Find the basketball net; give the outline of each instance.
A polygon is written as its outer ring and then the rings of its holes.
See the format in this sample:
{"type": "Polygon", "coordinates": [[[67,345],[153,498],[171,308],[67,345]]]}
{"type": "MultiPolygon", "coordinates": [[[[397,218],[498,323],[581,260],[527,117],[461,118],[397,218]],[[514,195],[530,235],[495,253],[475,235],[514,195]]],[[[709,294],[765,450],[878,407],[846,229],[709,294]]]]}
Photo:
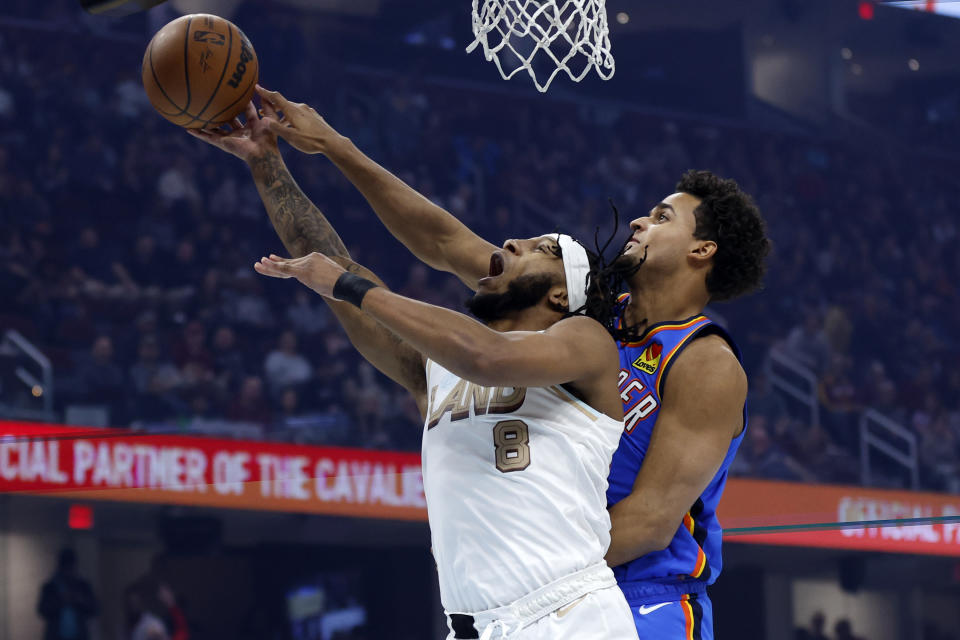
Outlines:
{"type": "Polygon", "coordinates": [[[539,91],[545,92],[559,72],[564,71],[574,82],[580,82],[593,67],[602,79],[606,80],[612,77],[615,70],[613,57],[610,50],[609,33],[604,0],[472,0],[472,27],[475,39],[467,48],[468,54],[481,44],[486,60],[494,62],[502,77],[507,80],[523,70],[528,73],[539,91]]]}

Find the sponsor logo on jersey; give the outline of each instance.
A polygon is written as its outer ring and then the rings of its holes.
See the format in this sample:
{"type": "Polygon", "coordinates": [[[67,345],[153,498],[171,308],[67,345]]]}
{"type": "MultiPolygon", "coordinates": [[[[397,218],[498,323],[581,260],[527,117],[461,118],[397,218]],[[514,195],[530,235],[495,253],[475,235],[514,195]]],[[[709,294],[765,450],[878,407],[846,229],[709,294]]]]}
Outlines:
{"type": "Polygon", "coordinates": [[[643,605],[638,608],[638,613],[641,615],[646,615],[651,613],[657,610],[670,604],[670,602],[666,602],[653,605],[643,605]]]}
{"type": "Polygon", "coordinates": [[[652,343],[646,347],[637,359],[633,363],[634,367],[648,374],[652,374],[656,372],[659,365],[662,352],[662,345],[658,343],[652,343]]]}

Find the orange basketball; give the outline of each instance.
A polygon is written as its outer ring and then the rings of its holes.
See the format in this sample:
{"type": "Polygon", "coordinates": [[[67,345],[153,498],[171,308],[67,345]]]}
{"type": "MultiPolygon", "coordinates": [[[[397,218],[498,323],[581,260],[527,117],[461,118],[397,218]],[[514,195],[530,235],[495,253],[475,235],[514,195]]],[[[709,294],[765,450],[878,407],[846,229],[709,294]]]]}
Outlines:
{"type": "Polygon", "coordinates": [[[230,21],[210,14],[192,14],[173,20],[156,33],[147,47],[142,64],[142,81],[149,99],[156,110],[172,123],[188,128],[215,127],[229,122],[243,111],[253,94],[258,77],[258,60],[249,39],[230,21]]]}

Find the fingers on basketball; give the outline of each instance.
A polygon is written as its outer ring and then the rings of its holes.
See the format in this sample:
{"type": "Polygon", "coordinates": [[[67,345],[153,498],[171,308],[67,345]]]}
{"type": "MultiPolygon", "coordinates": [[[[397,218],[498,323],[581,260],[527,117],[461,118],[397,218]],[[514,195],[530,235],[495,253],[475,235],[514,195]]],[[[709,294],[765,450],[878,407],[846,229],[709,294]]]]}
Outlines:
{"type": "Polygon", "coordinates": [[[279,108],[281,108],[290,102],[279,92],[267,90],[258,84],[255,89],[258,95],[264,100],[279,108]]]}

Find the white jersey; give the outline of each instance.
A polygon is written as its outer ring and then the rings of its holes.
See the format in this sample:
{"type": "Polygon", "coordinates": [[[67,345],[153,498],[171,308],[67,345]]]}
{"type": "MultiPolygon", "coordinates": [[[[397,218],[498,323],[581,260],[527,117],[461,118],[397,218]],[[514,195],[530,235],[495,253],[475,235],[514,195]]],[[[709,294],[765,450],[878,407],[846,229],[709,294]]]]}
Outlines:
{"type": "Polygon", "coordinates": [[[602,562],[610,542],[610,524],[605,495],[610,462],[622,431],[622,423],[591,408],[558,385],[544,388],[489,388],[470,383],[428,359],[426,370],[430,401],[422,445],[423,476],[434,555],[438,569],[442,605],[449,612],[477,612],[503,606],[563,576],[602,562]]]}

